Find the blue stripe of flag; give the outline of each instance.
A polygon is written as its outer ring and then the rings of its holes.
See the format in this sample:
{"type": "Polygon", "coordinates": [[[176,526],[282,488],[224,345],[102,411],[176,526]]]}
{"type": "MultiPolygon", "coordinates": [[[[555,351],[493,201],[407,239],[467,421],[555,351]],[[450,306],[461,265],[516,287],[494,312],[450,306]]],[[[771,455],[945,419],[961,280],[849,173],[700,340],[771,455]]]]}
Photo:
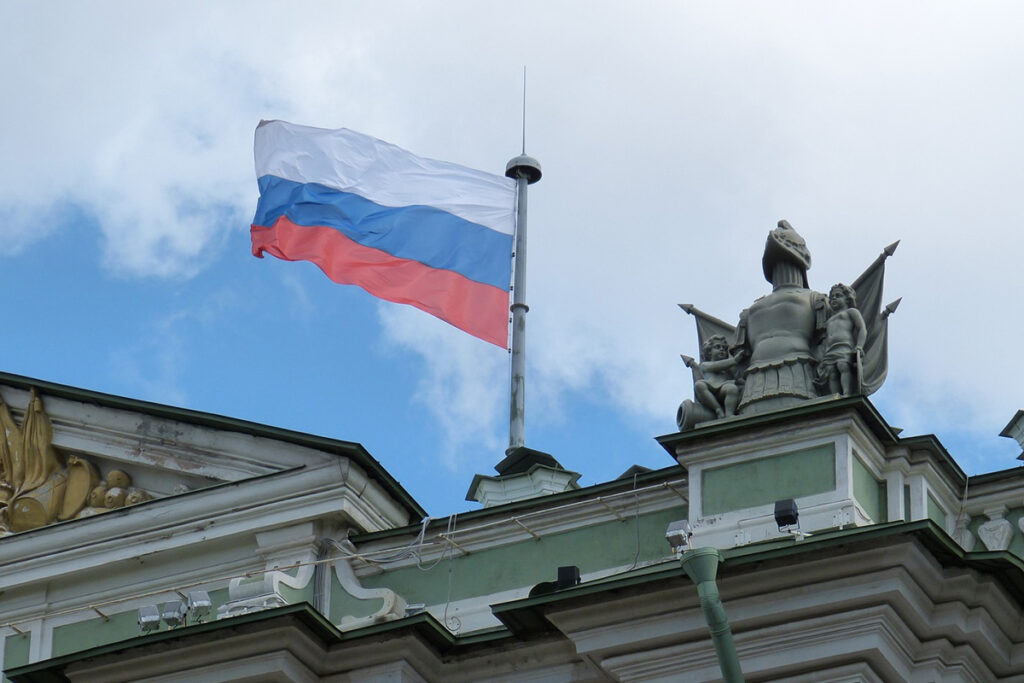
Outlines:
{"type": "Polygon", "coordinates": [[[313,183],[299,183],[270,175],[259,178],[260,196],[253,225],[269,227],[283,214],[298,225],[331,227],[338,230],[354,241],[404,259],[414,260],[434,268],[454,271],[472,280],[504,289],[510,287],[512,236],[506,235],[429,206],[386,207],[357,195],[313,183]]]}

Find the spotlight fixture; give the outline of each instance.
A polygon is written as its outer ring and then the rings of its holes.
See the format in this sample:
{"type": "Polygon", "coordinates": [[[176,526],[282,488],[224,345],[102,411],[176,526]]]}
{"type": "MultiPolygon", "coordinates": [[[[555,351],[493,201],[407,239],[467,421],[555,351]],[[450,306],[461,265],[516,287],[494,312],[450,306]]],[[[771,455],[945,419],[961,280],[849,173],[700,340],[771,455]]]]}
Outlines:
{"type": "Polygon", "coordinates": [[[210,613],[212,609],[212,602],[207,591],[190,591],[188,594],[188,610],[189,614],[194,621],[199,622],[203,621],[210,613]]]}
{"type": "Polygon", "coordinates": [[[798,526],[799,522],[799,514],[797,505],[794,499],[783,499],[775,502],[774,517],[780,531],[784,531],[787,527],[798,526]]]}
{"type": "Polygon", "coordinates": [[[581,583],[580,571],[578,566],[560,566],[557,571],[557,588],[562,589],[578,585],[581,583]]]}
{"type": "Polygon", "coordinates": [[[780,532],[788,533],[796,537],[798,541],[811,536],[811,533],[803,532],[800,528],[798,507],[794,499],[784,499],[775,502],[775,507],[774,516],[780,532]]]}
{"type": "Polygon", "coordinates": [[[143,633],[148,633],[157,630],[160,624],[160,611],[157,605],[142,605],[138,611],[138,625],[143,633]]]}
{"type": "Polygon", "coordinates": [[[666,530],[665,536],[669,544],[675,552],[681,552],[689,548],[693,533],[691,526],[687,519],[670,522],[666,530]]]}
{"type": "Polygon", "coordinates": [[[168,602],[163,604],[160,615],[164,622],[171,628],[183,625],[186,621],[187,609],[186,602],[179,600],[168,602]]]}
{"type": "Polygon", "coordinates": [[[537,584],[529,591],[529,597],[535,597],[552,593],[556,591],[575,586],[581,582],[579,566],[562,566],[557,568],[557,578],[555,581],[543,582],[537,584]]]}

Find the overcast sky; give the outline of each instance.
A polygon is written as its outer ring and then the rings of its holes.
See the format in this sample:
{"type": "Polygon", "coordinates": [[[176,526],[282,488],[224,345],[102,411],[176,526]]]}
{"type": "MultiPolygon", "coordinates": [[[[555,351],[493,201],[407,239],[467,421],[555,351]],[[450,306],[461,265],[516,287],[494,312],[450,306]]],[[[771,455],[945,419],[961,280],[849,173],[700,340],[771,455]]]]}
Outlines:
{"type": "Polygon", "coordinates": [[[678,354],[698,355],[693,323],[675,304],[686,301],[729,321],[767,290],[759,263],[766,233],[784,217],[805,237],[814,258],[809,281],[815,290],[854,280],[888,243],[903,240],[887,268],[885,301],[904,297],[890,325],[890,378],[872,400],[889,422],[909,435],[935,433],[970,474],[1015,467],[1020,447],[997,434],[1022,406],[1020,233],[1024,225],[1024,10],[1019,3],[622,2],[268,3],[6,2],[0,5],[4,98],[0,114],[0,278],[6,294],[0,369],[56,382],[237,417],[362,443],[436,517],[476,506],[463,500],[474,473],[492,473],[507,444],[508,354],[411,308],[376,301],[360,290],[331,284],[313,265],[252,258],[248,234],[257,194],[252,158],[252,133],[260,118],[358,130],[424,155],[499,173],[521,147],[522,67],[528,66],[527,151],[543,165],[544,178],[530,189],[526,445],[551,453],[589,485],[613,478],[635,463],[657,469],[673,462],[651,437],[675,431],[674,413],[693,386],[678,354]]]}

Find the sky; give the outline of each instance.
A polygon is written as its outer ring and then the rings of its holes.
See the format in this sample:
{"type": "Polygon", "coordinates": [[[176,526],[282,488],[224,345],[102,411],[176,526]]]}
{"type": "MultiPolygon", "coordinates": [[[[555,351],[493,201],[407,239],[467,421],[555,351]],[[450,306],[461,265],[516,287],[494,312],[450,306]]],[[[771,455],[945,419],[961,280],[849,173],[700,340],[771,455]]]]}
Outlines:
{"type": "Polygon", "coordinates": [[[6,293],[0,371],[362,443],[434,517],[477,508],[464,499],[474,474],[493,474],[508,442],[508,353],[422,313],[331,282],[312,265],[252,257],[248,232],[258,196],[252,156],[252,134],[260,118],[357,130],[423,155],[501,174],[523,143],[523,66],[527,67],[526,151],[540,161],[545,175],[529,192],[526,446],[550,453],[588,485],[613,479],[634,464],[656,469],[673,463],[653,437],[676,431],[675,410],[692,392],[692,379],[678,355],[698,356],[694,322],[676,306],[687,302],[728,321],[770,289],[759,264],[766,234],[784,217],[805,237],[813,258],[809,284],[819,291],[856,278],[889,243],[902,240],[887,264],[885,300],[904,299],[890,322],[888,380],[870,400],[903,435],[935,434],[970,475],[1018,466],[1019,444],[997,435],[1023,403],[1024,365],[1019,360],[1024,168],[1024,8],[1019,3],[813,2],[247,2],[7,2],[0,4],[5,101],[0,111],[0,281],[6,293]]]}

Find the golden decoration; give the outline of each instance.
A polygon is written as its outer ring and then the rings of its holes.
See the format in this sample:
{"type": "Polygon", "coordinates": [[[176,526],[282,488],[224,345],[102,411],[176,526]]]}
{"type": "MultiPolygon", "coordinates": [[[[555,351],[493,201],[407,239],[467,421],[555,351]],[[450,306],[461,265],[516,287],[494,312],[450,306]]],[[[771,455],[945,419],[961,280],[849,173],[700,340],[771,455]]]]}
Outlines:
{"type": "Polygon", "coordinates": [[[5,403],[0,398],[0,536],[33,529],[58,521],[87,516],[151,499],[149,492],[133,487],[130,476],[121,470],[111,470],[102,484],[95,466],[75,454],[66,459],[53,445],[53,427],[41,401],[33,388],[22,426],[18,426],[5,403]]]}

